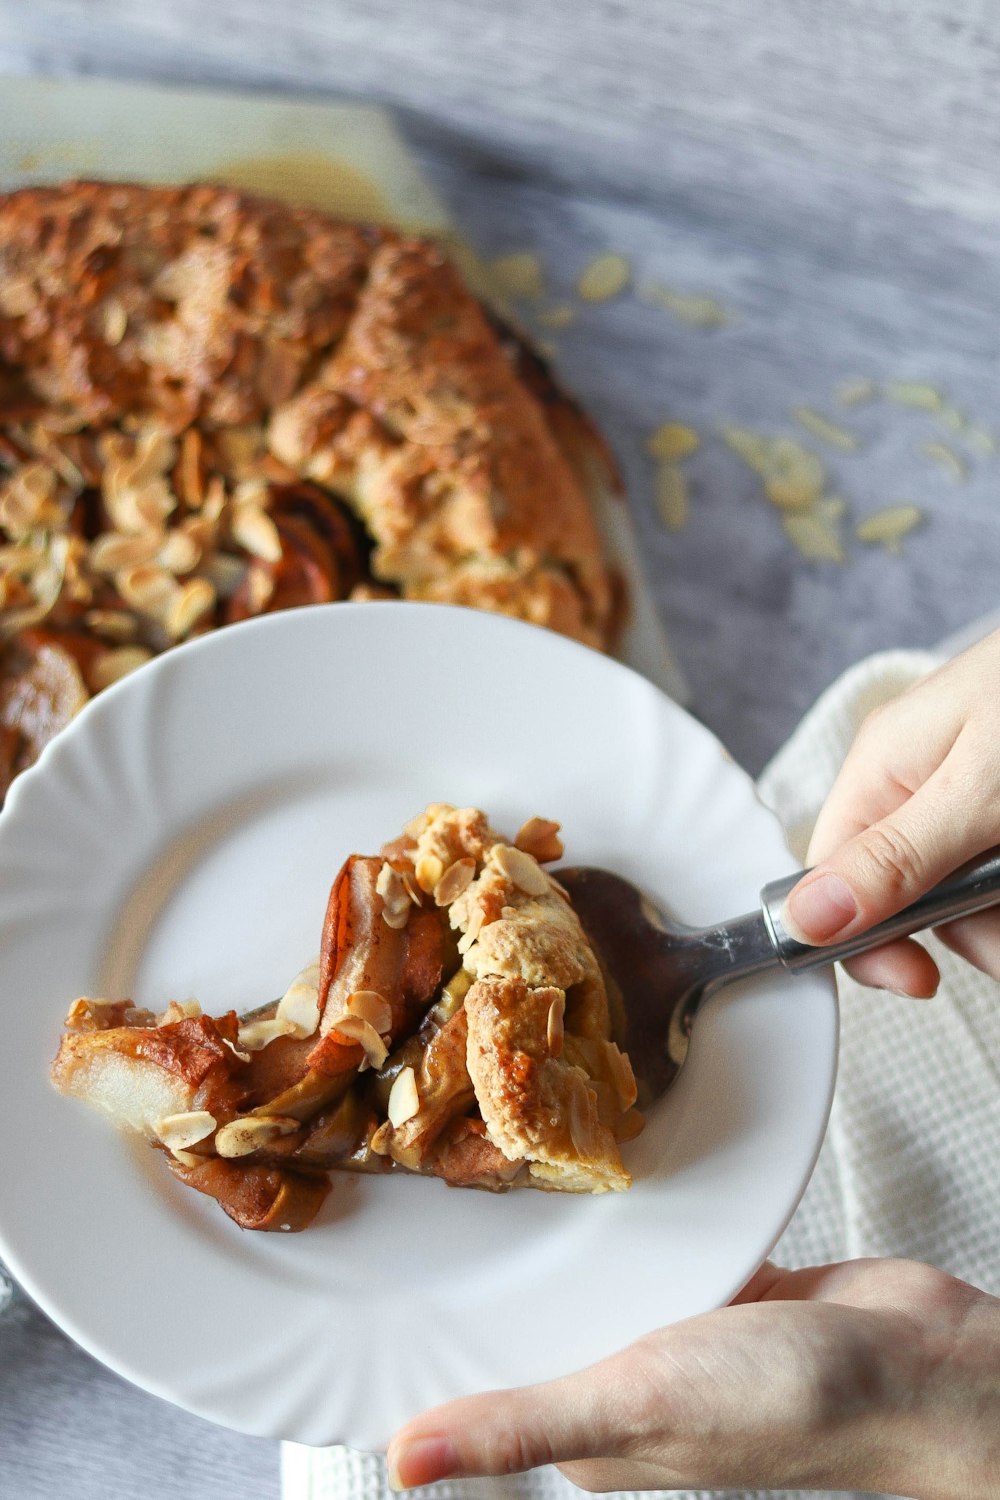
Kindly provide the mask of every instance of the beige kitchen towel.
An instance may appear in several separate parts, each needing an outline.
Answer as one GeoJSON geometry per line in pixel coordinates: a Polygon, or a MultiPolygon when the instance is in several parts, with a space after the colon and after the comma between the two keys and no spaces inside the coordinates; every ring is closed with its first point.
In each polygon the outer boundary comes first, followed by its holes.
{"type": "MultiPolygon", "coordinates": [[[[906,1000],[864,988],[839,972],[842,1021],[840,1068],[829,1128],[814,1176],[773,1257],[782,1264],[796,1266],[863,1256],[905,1256],[929,1262],[1000,1295],[1000,991],[999,987],[929,940],[944,975],[939,995],[931,1002],[906,1000]]],[[[793,853],[802,860],[815,818],[865,714],[922,677],[947,654],[900,651],[874,656],[850,670],[825,693],[760,778],[759,795],[782,818],[793,853]]],[[[283,1500],[382,1500],[388,1494],[383,1460],[339,1447],[319,1450],[283,1445],[283,1500]]],[[[455,1480],[411,1492],[419,1500],[565,1500],[581,1494],[552,1467],[502,1480],[455,1480]]],[[[726,1492],[730,1500],[756,1500],[756,1492],[726,1492]]],[[[785,1500],[818,1500],[814,1492],[786,1495],[785,1500]]],[[[682,1500],[706,1500],[700,1493],[673,1491],[682,1500]]]]}

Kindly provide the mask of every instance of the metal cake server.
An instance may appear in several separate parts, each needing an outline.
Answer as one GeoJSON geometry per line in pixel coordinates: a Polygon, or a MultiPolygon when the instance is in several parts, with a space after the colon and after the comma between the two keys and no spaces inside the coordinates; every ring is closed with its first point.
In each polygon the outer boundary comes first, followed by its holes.
{"type": "Polygon", "coordinates": [[[805,946],[791,937],[780,920],[785,898],[802,877],[803,870],[765,885],[759,909],[710,928],[690,928],[657,909],[635,885],[604,869],[584,867],[555,870],[609,976],[615,1039],[629,1055],[638,1084],[640,1109],[666,1093],[686,1059],[694,1019],[703,1000],[726,984],[763,971],[781,969],[793,974],[830,965],[890,941],[971,914],[1000,901],[1000,846],[972,860],[903,911],[860,936],[823,947],[805,946]]]}

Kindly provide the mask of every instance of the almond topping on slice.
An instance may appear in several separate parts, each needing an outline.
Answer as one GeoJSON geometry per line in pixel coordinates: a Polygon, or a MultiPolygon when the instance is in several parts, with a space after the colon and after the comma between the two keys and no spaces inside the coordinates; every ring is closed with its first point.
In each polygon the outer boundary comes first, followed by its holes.
{"type": "Polygon", "coordinates": [[[305,967],[294,979],[278,1003],[275,1019],[285,1026],[287,1033],[303,1040],[314,1034],[318,1028],[320,1019],[319,1008],[319,959],[305,967]]]}
{"type": "Polygon", "coordinates": [[[202,1009],[198,1001],[194,998],[183,1001],[172,1000],[157,1019],[157,1025],[161,1026],[175,1023],[188,1019],[198,1018],[202,1013],[202,1009]]]}
{"type": "Polygon", "coordinates": [[[559,835],[560,824],[551,820],[538,817],[532,817],[526,821],[519,831],[514,842],[515,847],[531,856],[540,863],[561,859],[565,849],[559,835]]]}
{"type": "Polygon", "coordinates": [[[388,1000],[378,992],[370,990],[363,990],[350,993],[347,1002],[347,1009],[350,1015],[368,1022],[380,1036],[385,1036],[390,1031],[392,1020],[392,1009],[388,1000]]]}
{"type": "Polygon", "coordinates": [[[628,1110],[635,1104],[637,1096],[637,1086],[629,1058],[613,1042],[604,1042],[603,1044],[619,1105],[623,1112],[628,1110]]]}
{"type": "Polygon", "coordinates": [[[370,1149],[375,1153],[381,1155],[388,1154],[393,1127],[391,1122],[387,1120],[380,1125],[373,1133],[369,1143],[370,1149]]]}
{"type": "Polygon", "coordinates": [[[234,506],[231,515],[230,528],[233,539],[249,553],[267,562],[276,563],[281,560],[282,552],[281,537],[273,519],[257,504],[247,501],[234,506]]]}
{"type": "Polygon", "coordinates": [[[387,1104],[388,1121],[393,1128],[397,1128],[415,1116],[421,1108],[414,1069],[406,1066],[398,1074],[392,1085],[387,1104]]]}
{"type": "Polygon", "coordinates": [[[433,854],[425,854],[416,862],[415,871],[416,880],[421,890],[428,893],[432,892],[444,873],[444,866],[439,857],[433,854]]]}
{"type": "Polygon", "coordinates": [[[251,1052],[261,1051],[278,1037],[292,1034],[292,1029],[288,1021],[275,1017],[251,1022],[239,1028],[238,1035],[239,1046],[246,1051],[251,1052]]]}
{"type": "Polygon", "coordinates": [[[212,1114],[204,1110],[195,1110],[165,1116],[159,1120],[155,1128],[158,1139],[166,1146],[173,1151],[185,1149],[206,1138],[216,1127],[217,1122],[212,1114]]]}
{"type": "Polygon", "coordinates": [[[369,1021],[359,1016],[348,1013],[336,1019],[333,1027],[339,1034],[359,1043],[365,1052],[367,1061],[375,1068],[380,1068],[388,1056],[388,1050],[377,1030],[369,1021]]]}
{"type": "Polygon", "coordinates": [[[411,906],[411,898],[402,875],[386,860],[382,866],[376,881],[376,891],[383,901],[383,919],[390,928],[399,930],[406,926],[411,906]]]}
{"type": "Polygon", "coordinates": [[[434,886],[433,893],[435,904],[440,907],[448,906],[462,894],[472,882],[476,871],[476,861],[470,857],[464,857],[452,863],[434,886]]]}
{"type": "Polygon", "coordinates": [[[563,1050],[564,1034],[565,994],[560,994],[551,1002],[548,1013],[546,1033],[549,1052],[554,1057],[560,1056],[563,1050]]]}
{"type": "Polygon", "coordinates": [[[274,1139],[292,1134],[301,1128],[299,1121],[291,1117],[279,1116],[254,1115],[236,1119],[223,1126],[216,1135],[215,1144],[218,1155],[230,1159],[247,1155],[266,1146],[274,1139]]]}
{"type": "Polygon", "coordinates": [[[546,894],[549,888],[548,877],[533,857],[522,850],[510,845],[497,844],[490,850],[490,859],[505,877],[527,895],[538,896],[546,894]]]}
{"type": "Polygon", "coordinates": [[[124,569],[130,569],[151,561],[162,547],[164,538],[161,532],[156,529],[137,534],[110,532],[101,534],[92,543],[89,550],[89,563],[94,571],[112,573],[124,569]]]}

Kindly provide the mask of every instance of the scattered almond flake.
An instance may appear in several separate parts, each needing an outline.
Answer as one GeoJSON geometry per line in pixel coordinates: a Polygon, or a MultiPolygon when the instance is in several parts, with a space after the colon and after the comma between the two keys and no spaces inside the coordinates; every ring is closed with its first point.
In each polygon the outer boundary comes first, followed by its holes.
{"type": "Polygon", "coordinates": [[[536,320],[540,326],[555,331],[562,331],[573,325],[577,319],[577,310],[569,304],[558,304],[538,312],[536,320]]]}
{"type": "Polygon", "coordinates": [[[156,555],[157,561],[174,575],[189,573],[196,567],[201,558],[202,549],[192,532],[175,528],[167,532],[156,555]]]}
{"type": "Polygon", "coordinates": [[[603,1042],[603,1049],[613,1079],[613,1083],[620,1108],[625,1112],[635,1104],[637,1096],[636,1082],[629,1058],[612,1042],[603,1042]]]}
{"type": "Polygon", "coordinates": [[[563,1049],[564,1035],[564,1018],[566,999],[565,994],[561,993],[551,1002],[547,1016],[546,1035],[548,1049],[553,1058],[561,1055],[563,1049]]]}
{"type": "Polygon", "coordinates": [[[319,961],[317,958],[304,968],[293,980],[278,1003],[275,1018],[287,1027],[290,1034],[301,1041],[317,1032],[320,1020],[319,1001],[319,961]]]}
{"type": "Polygon", "coordinates": [[[730,425],[725,425],[719,431],[727,446],[740,457],[756,472],[762,473],[766,471],[772,440],[751,430],[730,425]]]}
{"type": "Polygon", "coordinates": [[[675,533],[681,531],[689,519],[689,495],[686,477],[678,466],[663,464],[658,467],[655,483],[655,501],[660,518],[668,530],[675,533]]]}
{"type": "Polygon", "coordinates": [[[998,450],[997,440],[991,433],[980,427],[970,426],[966,434],[967,440],[971,446],[981,453],[988,456],[995,454],[998,450]]]}
{"type": "Polygon", "coordinates": [[[387,1155],[389,1151],[389,1144],[391,1139],[393,1128],[391,1120],[386,1120],[374,1131],[369,1141],[369,1145],[372,1152],[379,1155],[387,1155]]]}
{"type": "Polygon", "coordinates": [[[346,1014],[334,1020],[334,1028],[339,1034],[357,1042],[364,1051],[368,1062],[375,1068],[380,1068],[388,1055],[388,1049],[375,1027],[368,1021],[359,1016],[346,1014]]]}
{"type": "Polygon", "coordinates": [[[173,1024],[186,1019],[195,1019],[202,1015],[201,1005],[196,999],[192,998],[184,1001],[172,1000],[157,1018],[157,1026],[173,1024]]]}
{"type": "Polygon", "coordinates": [[[693,428],[674,422],[664,422],[649,435],[646,445],[647,451],[653,458],[666,462],[677,462],[693,454],[700,445],[700,437],[693,428]]]}
{"type": "Polygon", "coordinates": [[[194,1110],[165,1116],[158,1121],[154,1129],[159,1140],[171,1150],[185,1149],[205,1139],[216,1127],[217,1122],[212,1114],[204,1110],[194,1110]]]}
{"type": "Polygon", "coordinates": [[[757,470],[762,474],[765,497],[778,508],[791,511],[805,510],[812,506],[822,493],[825,482],[825,470],[819,456],[792,439],[779,438],[767,441],[762,466],[757,470]]]}
{"type": "Polygon", "coordinates": [[[964,413],[952,405],[944,405],[938,413],[939,420],[953,431],[963,431],[968,425],[968,420],[964,413]]]}
{"type": "Polygon", "coordinates": [[[292,1030],[290,1023],[283,1018],[273,1017],[250,1022],[240,1027],[238,1033],[238,1041],[241,1048],[249,1052],[261,1051],[273,1041],[282,1036],[290,1035],[292,1030]]]}
{"type": "Polygon", "coordinates": [[[577,283],[577,293],[583,301],[593,303],[609,300],[621,294],[628,285],[631,278],[630,263],[622,255],[610,253],[598,256],[589,263],[580,276],[577,283]]]}
{"type": "Polygon", "coordinates": [[[40,300],[31,281],[2,278],[0,282],[0,310],[6,317],[18,317],[25,316],[34,310],[40,300]]]}
{"type": "Polygon", "coordinates": [[[218,1131],[215,1138],[215,1145],[218,1155],[227,1159],[238,1158],[252,1153],[266,1146],[275,1139],[295,1133],[300,1127],[300,1122],[292,1117],[253,1115],[239,1118],[229,1122],[218,1131]]]}
{"type": "Polygon", "coordinates": [[[157,616],[166,612],[180,592],[180,586],[169,572],[152,564],[141,564],[116,573],[115,581],[124,602],[145,613],[157,616]]]}
{"type": "Polygon", "coordinates": [[[716,299],[709,295],[680,293],[660,284],[644,283],[638,289],[637,293],[641,301],[668,311],[690,326],[705,329],[721,327],[733,321],[734,315],[716,299]]]}
{"type": "Polygon", "coordinates": [[[878,389],[874,381],[867,377],[861,376],[853,376],[847,378],[839,383],[835,393],[837,401],[844,406],[854,406],[873,399],[877,393],[878,389]]]}
{"type": "Polygon", "coordinates": [[[548,877],[532,856],[512,845],[496,844],[490,850],[489,861],[500,871],[502,875],[528,896],[538,896],[548,894],[548,877]]]}
{"type": "Polygon", "coordinates": [[[23,536],[29,531],[37,528],[58,526],[63,519],[61,510],[55,502],[57,475],[48,463],[35,462],[24,465],[12,478],[0,485],[0,524],[15,538],[23,536]]]}
{"type": "Polygon", "coordinates": [[[247,572],[248,593],[247,598],[249,607],[252,613],[259,613],[266,607],[274,592],[276,584],[273,574],[262,564],[253,564],[247,572]]]}
{"type": "Polygon", "coordinates": [[[921,454],[930,459],[949,473],[956,480],[963,480],[966,472],[964,464],[954,450],[942,443],[931,441],[920,443],[918,450],[921,454]]]}
{"type": "Polygon", "coordinates": [[[188,634],[214,607],[216,602],[216,592],[210,581],[204,578],[196,577],[188,580],[180,586],[179,592],[171,600],[163,620],[164,627],[172,640],[178,641],[188,634]]]}
{"type": "Polygon", "coordinates": [[[515,847],[530,855],[541,864],[561,859],[564,853],[564,846],[559,836],[560,824],[552,820],[532,816],[523,824],[514,841],[515,847]]]}
{"type": "Polygon", "coordinates": [[[141,667],[152,658],[152,652],[146,648],[134,644],[109,649],[95,656],[86,672],[87,683],[93,692],[100,691],[141,667]]]}
{"type": "Polygon", "coordinates": [[[544,296],[544,272],[539,256],[531,251],[525,250],[510,253],[496,258],[487,263],[487,274],[500,292],[514,300],[537,300],[544,296]]]}
{"type": "Polygon", "coordinates": [[[360,990],[351,993],[347,1000],[347,1009],[350,1015],[358,1017],[367,1022],[379,1035],[384,1037],[389,1033],[392,1022],[392,1008],[390,1002],[379,992],[372,990],[360,990]]]}
{"type": "Polygon", "coordinates": [[[138,621],[135,615],[127,610],[97,608],[85,611],[83,624],[95,635],[120,643],[133,642],[138,631],[138,621]]]}
{"type": "Polygon", "coordinates": [[[409,1066],[402,1069],[394,1080],[388,1097],[387,1106],[388,1123],[396,1130],[419,1113],[420,1101],[414,1069],[409,1066]]]}
{"type": "Polygon", "coordinates": [[[281,538],[274,520],[258,505],[247,502],[233,506],[230,517],[230,530],[234,540],[250,554],[266,562],[275,563],[281,561],[282,551],[281,538]]]}
{"type": "Polygon", "coordinates": [[[862,542],[868,544],[880,544],[889,552],[897,555],[901,553],[901,540],[926,520],[925,513],[913,504],[901,504],[885,508],[864,519],[855,528],[855,536],[862,542]]]}
{"type": "Polygon", "coordinates": [[[103,304],[102,315],[102,328],[105,341],[109,346],[116,346],[121,343],[127,329],[128,317],[127,310],[121,301],[116,298],[110,298],[103,304]]]}
{"type": "Polygon", "coordinates": [[[815,436],[832,445],[845,450],[853,450],[859,448],[859,440],[854,433],[830,421],[821,414],[810,408],[802,406],[793,407],[792,414],[797,421],[815,436]]]}
{"type": "Polygon", "coordinates": [[[383,901],[382,916],[386,925],[395,930],[401,930],[407,925],[412,904],[420,905],[419,897],[414,903],[412,893],[404,876],[387,861],[382,864],[376,883],[376,891],[383,901]]]}
{"type": "Polygon", "coordinates": [[[919,382],[895,381],[886,383],[885,394],[889,399],[901,405],[929,411],[939,411],[945,403],[941,392],[931,385],[919,382]]]}
{"type": "Polygon", "coordinates": [[[809,561],[822,562],[845,563],[846,557],[839,533],[827,518],[814,511],[790,512],[781,519],[786,534],[801,555],[809,561]]]}
{"type": "Polygon", "coordinates": [[[451,905],[470,885],[476,874],[476,861],[469,856],[455,861],[448,868],[434,887],[433,894],[435,905],[442,907],[451,905]]]}
{"type": "Polygon", "coordinates": [[[432,892],[444,873],[443,863],[435,854],[425,854],[417,862],[415,866],[415,875],[417,883],[423,892],[428,893],[432,892]]]}
{"type": "Polygon", "coordinates": [[[124,569],[131,569],[152,561],[163,545],[163,534],[157,531],[149,531],[141,534],[114,532],[104,533],[95,538],[89,548],[89,564],[94,571],[102,573],[115,573],[124,569]]]}

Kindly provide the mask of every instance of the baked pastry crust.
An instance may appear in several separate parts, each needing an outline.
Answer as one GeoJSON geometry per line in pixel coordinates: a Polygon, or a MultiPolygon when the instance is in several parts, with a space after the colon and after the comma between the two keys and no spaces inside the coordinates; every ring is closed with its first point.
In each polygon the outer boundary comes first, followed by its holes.
{"type": "Polygon", "coordinates": [[[233,1012],[213,1020],[190,1001],[159,1016],[131,1011],[128,1002],[75,1001],[52,1071],[53,1083],[164,1150],[177,1177],[217,1200],[245,1228],[305,1227],[323,1199],[330,1169],[405,1170],[495,1190],[524,1186],[590,1194],[624,1189],[632,1183],[617,1145],[641,1129],[631,1065],[611,1039],[604,977],[564,891],[538,860],[560,857],[556,825],[531,819],[513,845],[493,830],[481,810],[434,803],[377,857],[351,855],[333,884],[319,956],[262,1017],[241,1024],[233,1012]]]}
{"type": "MultiPolygon", "coordinates": [[[[68,657],[62,701],[97,691],[108,679],[178,639],[264,609],[334,598],[392,596],[476,606],[543,624],[601,649],[611,644],[617,599],[585,491],[613,482],[613,470],[597,435],[515,338],[499,331],[435,242],[205,185],[172,188],[80,182],[0,196],[0,642],[31,628],[47,639],[21,642],[31,661],[0,659],[0,683],[24,675],[42,643],[68,657]]],[[[0,721],[10,732],[18,713],[3,701],[0,721]]]]}

